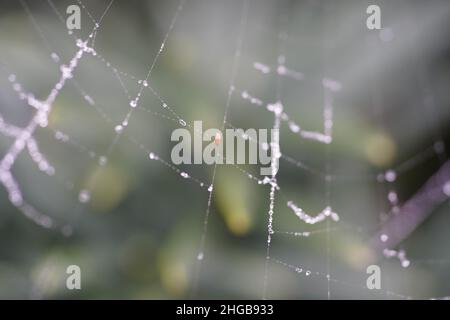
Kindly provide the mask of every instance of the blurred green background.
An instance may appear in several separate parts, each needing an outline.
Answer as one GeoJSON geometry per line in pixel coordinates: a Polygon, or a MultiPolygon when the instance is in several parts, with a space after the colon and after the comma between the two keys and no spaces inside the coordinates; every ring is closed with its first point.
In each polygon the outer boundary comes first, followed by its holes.
{"type": "MultiPolygon", "coordinates": [[[[276,101],[276,75],[263,75],[252,67],[255,61],[275,67],[281,41],[287,66],[306,75],[302,82],[282,77],[281,100],[287,113],[305,130],[321,131],[323,124],[323,76],[338,80],[344,88],[334,96],[334,140],[330,146],[301,139],[283,125],[281,131],[281,152],[313,168],[312,173],[281,158],[278,180],[282,193],[276,193],[274,229],[281,231],[311,231],[324,229],[326,223],[310,226],[300,221],[285,204],[291,199],[309,213],[319,212],[327,205],[324,174],[327,161],[331,169],[330,202],[342,221],[330,224],[330,231],[299,238],[280,233],[273,236],[272,258],[326,274],[328,258],[332,277],[330,298],[393,298],[382,293],[388,290],[416,298],[450,296],[450,210],[448,202],[441,205],[402,245],[412,265],[402,269],[397,259],[378,259],[382,272],[382,292],[365,290],[367,241],[378,229],[381,214],[390,212],[386,193],[392,187],[398,192],[400,204],[408,200],[447,158],[424,152],[437,143],[448,144],[450,129],[450,3],[446,1],[287,1],[251,0],[236,81],[237,91],[231,100],[227,119],[233,126],[243,128],[271,128],[274,116],[242,99],[238,92],[244,90],[268,103],[276,101]],[[417,157],[422,158],[391,185],[376,180],[377,175],[417,157]],[[383,31],[369,30],[365,26],[367,5],[379,4],[383,31]],[[426,107],[431,96],[435,104],[426,107]]],[[[5,188],[0,187],[0,298],[55,299],[90,298],[158,299],[191,297],[193,278],[209,192],[160,162],[148,159],[148,149],[170,163],[171,133],[180,124],[147,87],[126,128],[104,166],[97,164],[115,136],[114,128],[130,110],[126,89],[134,98],[166,34],[179,2],[171,1],[115,1],[104,18],[94,41],[98,56],[86,55],[55,101],[48,128],[37,129],[35,136],[41,149],[57,172],[52,178],[39,171],[26,153],[21,155],[12,170],[28,202],[42,212],[72,226],[73,234],[67,237],[35,225],[10,204],[5,188]],[[68,291],[65,286],[67,265],[80,265],[82,272],[82,290],[68,291]],[[79,192],[90,184],[95,174],[97,178],[88,204],[79,204],[79,192]],[[58,130],[70,137],[67,143],[54,138],[58,130]],[[96,102],[94,107],[82,97],[86,93],[96,102]],[[123,82],[113,73],[116,67],[123,82]]],[[[221,128],[243,1],[187,0],[150,78],[149,85],[189,124],[202,119],[204,128],[221,128]]],[[[218,166],[202,268],[194,298],[260,298],[262,294],[266,248],[269,185],[259,185],[234,166],[218,166]]],[[[0,1],[0,113],[7,122],[20,126],[26,125],[34,111],[18,98],[7,78],[13,73],[26,90],[44,99],[59,77],[59,64],[68,62],[78,48],[50,4],[64,17],[67,6],[77,1],[24,1],[32,18],[18,1],[0,1]],[[53,62],[51,52],[58,54],[60,63],[53,62]]],[[[326,277],[306,277],[270,261],[267,297],[278,299],[327,299],[328,284],[326,277]]],[[[209,185],[212,177],[212,166],[192,165],[179,168],[209,185]]],[[[98,20],[110,1],[82,1],[91,15],[98,20]]],[[[82,29],[74,35],[85,39],[94,26],[86,11],[82,9],[82,29]]],[[[0,156],[4,155],[13,140],[0,135],[0,156]]],[[[241,166],[250,174],[259,176],[259,167],[241,166]]]]}

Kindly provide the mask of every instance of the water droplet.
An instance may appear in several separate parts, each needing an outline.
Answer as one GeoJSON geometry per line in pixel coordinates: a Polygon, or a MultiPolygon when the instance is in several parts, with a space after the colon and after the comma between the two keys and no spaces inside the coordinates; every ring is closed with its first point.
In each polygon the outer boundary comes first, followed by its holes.
{"type": "Polygon", "coordinates": [[[90,192],[87,190],[84,189],[80,191],[79,196],[79,201],[82,203],[87,203],[90,199],[90,192]]]}
{"type": "Polygon", "coordinates": [[[305,273],[306,277],[307,276],[311,275],[311,271],[307,270],[305,273]]]}
{"type": "Polygon", "coordinates": [[[165,103],[162,104],[163,108],[167,108],[169,106],[165,103]]]}
{"type": "Polygon", "coordinates": [[[22,195],[19,192],[15,191],[16,192],[12,192],[9,196],[9,199],[13,205],[17,206],[18,207],[22,205],[23,203],[22,195]]]}
{"type": "Polygon", "coordinates": [[[208,192],[212,192],[213,191],[213,187],[211,184],[208,188],[208,192]]]}
{"type": "Polygon", "coordinates": [[[296,124],[294,122],[290,122],[289,125],[290,130],[295,133],[299,132],[300,131],[300,127],[296,124]]]}
{"type": "Polygon", "coordinates": [[[145,79],[142,84],[143,84],[144,87],[147,87],[148,85],[148,83],[145,79]]]}
{"type": "Polygon", "coordinates": [[[203,252],[200,252],[197,256],[197,260],[201,261],[202,259],[203,261],[204,256],[203,252]]]}
{"type": "Polygon", "coordinates": [[[60,59],[58,55],[54,52],[52,54],[51,52],[51,57],[54,62],[59,62],[60,59]]]}
{"type": "Polygon", "coordinates": [[[53,167],[49,166],[45,171],[48,175],[53,176],[55,173],[55,169],[53,167]]]}
{"type": "Polygon", "coordinates": [[[179,119],[179,124],[183,126],[186,126],[186,123],[183,119],[179,119]]]}
{"type": "Polygon", "coordinates": [[[272,104],[268,104],[266,109],[272,112],[276,114],[274,115],[280,115],[283,110],[283,105],[279,101],[272,104]]]}
{"type": "Polygon", "coordinates": [[[393,170],[389,170],[385,173],[385,177],[386,181],[390,182],[394,182],[395,181],[397,176],[395,171],[393,170]]]}
{"type": "Polygon", "coordinates": [[[93,98],[87,95],[84,96],[84,97],[87,102],[91,105],[93,106],[95,105],[95,101],[92,99],[93,98]]]}
{"type": "Polygon", "coordinates": [[[267,177],[264,177],[263,181],[262,179],[262,184],[268,184],[272,181],[271,178],[270,178],[266,176],[267,177]]]}
{"type": "Polygon", "coordinates": [[[122,132],[123,128],[122,125],[117,125],[115,128],[115,132],[118,133],[122,132]]]}
{"type": "Polygon", "coordinates": [[[157,158],[157,156],[152,152],[150,152],[149,155],[149,159],[154,160],[158,159],[157,158]]]}
{"type": "Polygon", "coordinates": [[[184,178],[189,178],[189,175],[185,172],[181,172],[180,175],[184,178]]]}
{"type": "Polygon", "coordinates": [[[386,242],[388,239],[389,238],[388,235],[384,234],[382,234],[380,235],[380,239],[382,242],[386,242]]]}
{"type": "Polygon", "coordinates": [[[396,192],[392,191],[391,190],[388,194],[388,200],[392,203],[396,203],[398,201],[398,197],[396,192]]]}
{"type": "Polygon", "coordinates": [[[281,75],[285,75],[287,70],[286,71],[286,67],[282,65],[280,65],[279,67],[278,65],[277,72],[277,73],[281,75]]]}
{"type": "Polygon", "coordinates": [[[137,104],[136,100],[131,100],[129,105],[133,108],[134,108],[138,105],[137,104]]]}

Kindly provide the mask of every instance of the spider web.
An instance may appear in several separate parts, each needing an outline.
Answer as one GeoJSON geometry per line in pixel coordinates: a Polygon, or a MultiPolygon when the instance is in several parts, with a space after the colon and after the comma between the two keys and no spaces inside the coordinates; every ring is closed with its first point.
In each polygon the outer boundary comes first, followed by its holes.
{"type": "MultiPolygon", "coordinates": [[[[170,160],[149,148],[129,131],[133,124],[133,114],[139,110],[165,121],[194,130],[192,122],[183,117],[182,107],[176,106],[155,88],[152,79],[153,72],[165,50],[167,42],[176,28],[177,21],[190,1],[180,0],[172,14],[159,47],[147,66],[144,77],[137,77],[117,67],[96,49],[96,39],[103,29],[103,21],[114,8],[114,1],[110,1],[98,17],[91,13],[87,3],[76,0],[92,24],[92,29],[84,38],[76,32],[69,32],[68,38],[76,45],[76,50],[65,63],[52,45],[27,2],[23,0],[19,2],[59,72],[57,80],[44,99],[39,99],[22,83],[19,75],[11,71],[7,63],[2,63],[2,67],[12,90],[17,96],[33,113],[24,126],[13,125],[2,112],[0,116],[0,134],[13,140],[0,161],[0,181],[7,193],[10,203],[26,217],[43,227],[60,231],[64,236],[71,236],[76,222],[92,199],[93,191],[101,179],[101,173],[107,166],[113,153],[122,139],[137,147],[149,160],[158,162],[161,166],[179,175],[180,179],[195,185],[206,194],[204,216],[196,258],[191,295],[197,296],[203,272],[203,262],[208,259],[207,247],[210,220],[215,199],[218,165],[213,165],[210,182],[186,169],[173,165],[170,160]],[[93,108],[100,119],[110,127],[110,140],[103,149],[93,150],[61,130],[48,125],[56,101],[70,83],[89,107],[93,108]],[[27,153],[39,170],[59,181],[78,201],[73,209],[72,224],[51,217],[30,202],[13,172],[20,155],[27,153]],[[121,89],[120,93],[127,103],[124,115],[118,120],[109,115],[107,108],[100,105],[74,77],[81,63],[88,55],[105,68],[121,89]],[[54,140],[69,146],[93,160],[97,167],[88,183],[81,187],[76,183],[62,176],[40,149],[36,134],[41,128],[52,132],[54,140]],[[143,94],[150,94],[158,103],[158,109],[152,109],[142,104],[143,94]]],[[[446,263],[446,259],[411,260],[399,241],[392,242],[396,235],[384,229],[396,216],[403,215],[402,208],[407,199],[401,200],[395,186],[398,177],[412,170],[433,157],[437,157],[443,169],[448,159],[441,133],[436,130],[430,147],[393,168],[375,174],[348,176],[333,174],[330,147],[335,141],[333,133],[336,97],[345,90],[345,85],[333,77],[327,76],[330,57],[323,53],[323,73],[320,79],[311,80],[309,75],[290,66],[286,47],[297,39],[286,31],[292,20],[287,12],[281,12],[279,18],[279,29],[274,33],[278,43],[276,51],[276,62],[257,60],[250,64],[255,77],[276,79],[274,97],[263,98],[246,88],[249,84],[237,85],[238,75],[243,63],[241,58],[247,44],[246,31],[249,26],[248,18],[256,4],[243,0],[240,11],[240,22],[234,45],[234,52],[220,130],[239,127],[229,120],[234,99],[238,99],[254,112],[264,111],[272,117],[271,129],[287,128],[286,134],[325,146],[323,170],[311,167],[284,152],[283,144],[284,132],[267,146],[242,135],[242,139],[271,150],[272,164],[272,176],[262,177],[249,171],[245,166],[233,165],[233,169],[256,186],[265,188],[267,196],[262,200],[267,206],[267,235],[261,298],[269,298],[273,284],[272,269],[278,266],[299,276],[313,279],[320,287],[325,282],[326,294],[320,298],[332,299],[332,287],[347,287],[365,291],[369,290],[363,284],[338,279],[333,275],[331,257],[333,231],[343,229],[360,233],[362,227],[345,218],[345,214],[334,208],[332,201],[332,185],[340,181],[359,180],[375,183],[382,188],[388,209],[380,214],[380,232],[376,234],[374,242],[383,244],[382,253],[385,257],[398,259],[401,267],[406,268],[416,261],[433,264],[446,263]],[[295,116],[288,114],[283,88],[289,83],[299,86],[306,82],[322,88],[322,128],[316,130],[296,121],[295,116]],[[323,208],[317,215],[304,208],[302,197],[292,198],[291,193],[287,194],[275,167],[278,158],[281,166],[293,166],[323,182],[323,208]],[[287,261],[273,246],[279,237],[287,236],[304,241],[315,235],[325,235],[325,267],[322,271],[303,264],[287,261]],[[295,220],[298,227],[305,227],[302,231],[278,230],[277,223],[280,205],[284,207],[295,220]],[[325,226],[319,229],[310,229],[306,226],[316,224],[325,226]]],[[[425,107],[433,117],[436,108],[429,82],[422,71],[419,72],[425,107]]],[[[450,194],[448,176],[445,171],[436,192],[448,198],[450,194]]],[[[384,290],[377,290],[370,293],[390,298],[414,298],[410,295],[384,290]]],[[[64,15],[52,0],[47,0],[48,8],[61,23],[65,25],[64,15]]],[[[374,109],[381,105],[382,95],[375,87],[373,93],[374,109]]]]}

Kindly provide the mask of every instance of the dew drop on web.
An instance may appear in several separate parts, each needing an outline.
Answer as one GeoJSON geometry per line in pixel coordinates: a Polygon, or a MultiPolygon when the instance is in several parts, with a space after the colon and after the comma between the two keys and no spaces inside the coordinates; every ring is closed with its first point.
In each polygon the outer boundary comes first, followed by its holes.
{"type": "Polygon", "coordinates": [[[180,175],[184,178],[189,178],[189,175],[185,172],[181,172],[180,175]]]}
{"type": "Polygon", "coordinates": [[[90,196],[91,196],[89,191],[84,189],[80,191],[79,196],[79,198],[78,196],[80,202],[82,203],[86,203],[90,200],[90,196]]]}
{"type": "Polygon", "coordinates": [[[115,132],[118,133],[122,132],[123,128],[123,126],[121,125],[117,125],[115,128],[115,132]]]}

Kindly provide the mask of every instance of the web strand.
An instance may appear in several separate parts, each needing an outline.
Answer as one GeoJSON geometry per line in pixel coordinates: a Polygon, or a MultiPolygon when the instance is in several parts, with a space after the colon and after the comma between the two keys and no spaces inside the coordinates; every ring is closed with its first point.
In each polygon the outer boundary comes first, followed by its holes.
{"type": "MultiPolygon", "coordinates": [[[[231,102],[232,95],[235,90],[235,83],[239,65],[239,61],[240,59],[247,21],[247,17],[249,8],[249,0],[243,0],[241,19],[237,38],[237,42],[232,64],[232,68],[230,80],[225,106],[224,114],[222,124],[222,132],[224,132],[228,116],[228,112],[231,102]]],[[[192,288],[192,297],[197,294],[201,269],[204,260],[205,252],[205,247],[209,221],[211,208],[212,204],[214,187],[217,168],[217,163],[214,163],[212,177],[210,186],[208,188],[208,195],[207,206],[203,222],[203,230],[201,236],[198,252],[196,259],[197,261],[194,272],[194,276],[192,288]]]]}

